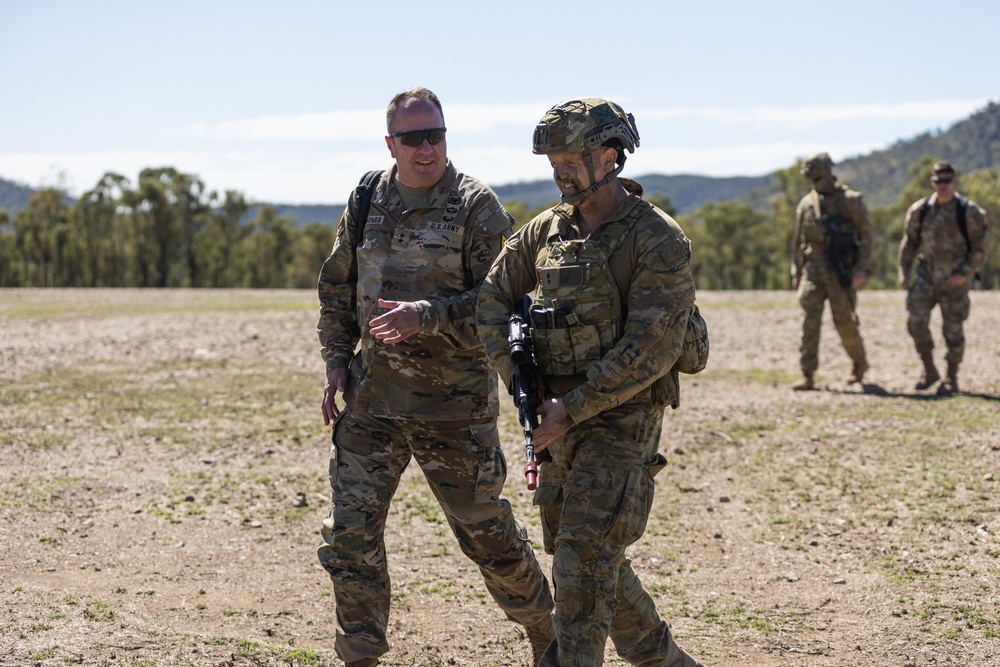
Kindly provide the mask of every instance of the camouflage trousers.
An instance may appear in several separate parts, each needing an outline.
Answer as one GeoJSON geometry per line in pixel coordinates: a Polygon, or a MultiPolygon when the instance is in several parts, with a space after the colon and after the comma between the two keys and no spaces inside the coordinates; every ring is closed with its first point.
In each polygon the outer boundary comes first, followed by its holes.
{"type": "Polygon", "coordinates": [[[818,369],[820,336],[825,301],[829,300],[832,318],[846,352],[856,366],[866,364],[866,353],[858,327],[853,318],[856,300],[856,291],[852,288],[845,288],[841,286],[836,275],[831,272],[812,274],[808,271],[802,275],[797,294],[799,302],[804,312],[802,338],[800,348],[800,365],[803,373],[813,373],[818,369]]]}
{"type": "Polygon", "coordinates": [[[932,281],[919,273],[908,291],[906,303],[908,314],[908,330],[919,354],[931,353],[934,347],[929,325],[932,310],[935,305],[939,305],[942,318],[942,333],[947,349],[945,360],[950,364],[960,364],[964,357],[965,341],[963,323],[969,317],[970,309],[969,285],[950,287],[944,284],[934,285],[932,281]]]}
{"type": "Polygon", "coordinates": [[[506,464],[500,445],[496,423],[434,422],[382,419],[345,411],[335,423],[329,469],[333,506],[322,527],[323,544],[317,549],[320,562],[332,578],[336,605],[336,654],[346,662],[383,655],[389,648],[386,636],[391,595],[384,535],[389,505],[411,456],[417,461],[464,553],[479,567],[487,588],[507,617],[523,625],[537,625],[550,614],[553,604],[548,584],[522,525],[515,521],[509,502],[499,497],[506,477],[506,464]]]}
{"type": "Polygon", "coordinates": [[[552,575],[555,592],[555,638],[538,667],[598,667],[603,664],[606,641],[610,635],[619,655],[633,665],[662,665],[673,642],[667,623],[658,614],[650,594],[646,591],[626,554],[626,547],[639,539],[644,532],[655,492],[653,477],[667,462],[658,451],[664,407],[631,403],[608,410],[575,427],[550,448],[554,461],[541,465],[539,485],[533,502],[540,507],[545,551],[553,555],[552,575]]]}

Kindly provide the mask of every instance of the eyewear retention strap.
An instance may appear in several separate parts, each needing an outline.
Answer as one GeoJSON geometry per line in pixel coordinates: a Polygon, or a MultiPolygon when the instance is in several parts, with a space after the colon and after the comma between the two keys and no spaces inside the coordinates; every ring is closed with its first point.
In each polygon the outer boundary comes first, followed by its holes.
{"type": "Polygon", "coordinates": [[[425,138],[430,145],[435,145],[441,142],[445,137],[446,127],[440,127],[429,129],[400,132],[393,132],[388,135],[391,138],[399,138],[401,143],[407,146],[414,147],[418,147],[422,145],[425,138]]]}

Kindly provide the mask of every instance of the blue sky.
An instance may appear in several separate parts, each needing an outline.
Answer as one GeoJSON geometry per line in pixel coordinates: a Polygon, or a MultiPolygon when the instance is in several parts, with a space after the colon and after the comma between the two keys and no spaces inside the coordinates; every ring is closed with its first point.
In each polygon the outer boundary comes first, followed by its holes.
{"type": "Polygon", "coordinates": [[[792,164],[803,155],[825,149],[837,160],[878,149],[928,130],[944,129],[1000,97],[995,29],[1000,23],[1000,3],[984,1],[711,2],[634,1],[630,2],[400,2],[395,0],[306,2],[173,1],[165,3],[0,0],[0,176],[34,186],[62,186],[75,196],[94,186],[103,173],[113,171],[135,180],[143,167],[170,166],[199,176],[213,190],[237,189],[253,200],[280,203],[342,203],[362,172],[390,164],[384,141],[384,107],[394,93],[414,85],[428,86],[442,98],[449,132],[449,154],[458,167],[493,185],[550,177],[545,159],[529,152],[533,126],[549,106],[575,96],[612,98],[635,115],[642,144],[627,164],[625,175],[693,173],[718,176],[763,174],[792,164]]]}

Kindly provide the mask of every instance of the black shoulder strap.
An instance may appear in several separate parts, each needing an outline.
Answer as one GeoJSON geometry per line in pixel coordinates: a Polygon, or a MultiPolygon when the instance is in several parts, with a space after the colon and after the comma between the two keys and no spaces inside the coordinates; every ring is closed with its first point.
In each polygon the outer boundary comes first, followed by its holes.
{"type": "Polygon", "coordinates": [[[956,213],[958,228],[966,242],[967,252],[971,252],[971,243],[968,230],[967,215],[968,199],[958,195],[956,205],[956,213]]]}
{"type": "Polygon", "coordinates": [[[355,190],[352,197],[353,209],[355,224],[355,245],[360,245],[362,241],[366,222],[375,185],[385,170],[374,170],[366,173],[355,190]]]}

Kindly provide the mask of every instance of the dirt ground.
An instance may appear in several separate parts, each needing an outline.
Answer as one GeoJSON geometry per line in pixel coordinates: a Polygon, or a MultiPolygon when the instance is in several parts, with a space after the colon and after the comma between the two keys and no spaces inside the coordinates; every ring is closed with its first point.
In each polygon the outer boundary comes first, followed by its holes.
{"type": "MultiPolygon", "coordinates": [[[[0,665],[340,665],[333,652],[334,612],[329,581],[317,562],[318,528],[330,505],[326,470],[330,436],[319,415],[322,371],[315,334],[316,306],[312,291],[0,290],[0,665]]],[[[682,379],[682,407],[666,416],[662,448],[672,464],[657,477],[657,497],[646,535],[630,552],[636,567],[681,644],[708,666],[1000,665],[1000,293],[975,292],[958,397],[944,398],[912,389],[920,368],[907,333],[902,292],[862,292],[859,313],[872,367],[864,388],[842,386],[850,366],[826,314],[818,392],[790,392],[798,370],[799,311],[792,292],[703,292],[698,297],[712,336],[711,360],[705,373],[682,379]]],[[[394,599],[386,666],[525,666],[531,652],[519,627],[505,621],[455,542],[418,472],[411,465],[394,502],[387,539],[394,599]]],[[[521,475],[522,453],[517,421],[505,399],[501,426],[510,472],[505,492],[538,547],[541,532],[521,475]]],[[[609,643],[606,665],[624,665],[609,643]]]]}

